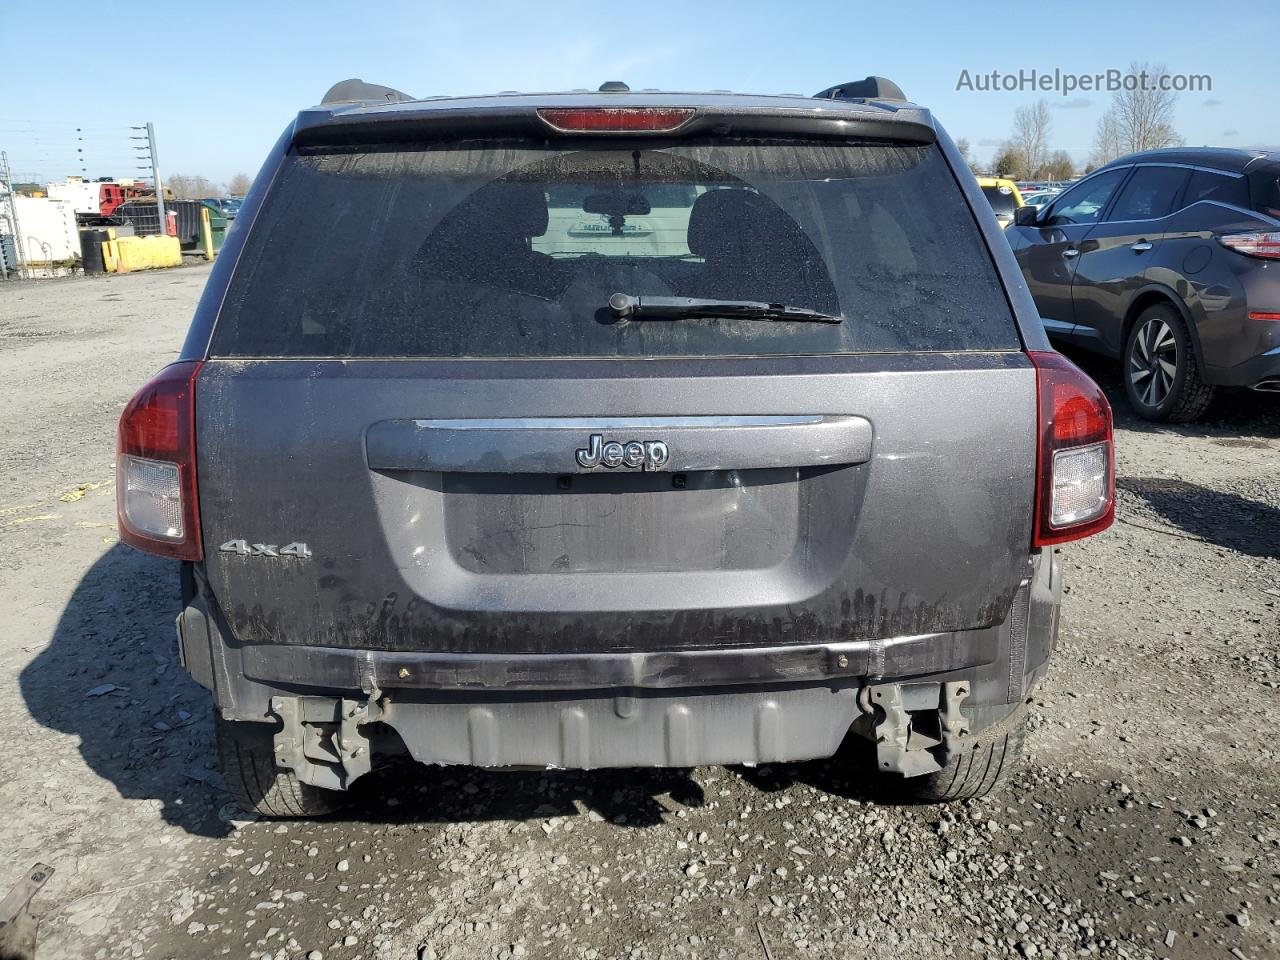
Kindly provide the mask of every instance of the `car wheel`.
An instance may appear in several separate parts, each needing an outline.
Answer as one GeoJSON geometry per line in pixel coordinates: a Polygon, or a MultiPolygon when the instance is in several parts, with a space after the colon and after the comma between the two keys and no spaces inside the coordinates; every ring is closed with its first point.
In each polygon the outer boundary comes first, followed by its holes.
{"type": "Polygon", "coordinates": [[[934,773],[902,780],[897,788],[905,798],[916,802],[945,803],[983,797],[1008,779],[1021,761],[1024,745],[1026,713],[1020,709],[1015,715],[978,735],[962,749],[951,754],[942,769],[934,773]]]}
{"type": "Polygon", "coordinates": [[[229,791],[236,803],[243,810],[274,818],[307,818],[323,816],[339,809],[346,804],[346,795],[342,792],[322,789],[300,782],[292,772],[276,766],[274,758],[274,729],[267,724],[229,721],[215,715],[215,728],[220,768],[229,791]]]}
{"type": "Polygon", "coordinates": [[[1124,355],[1124,386],[1131,405],[1140,416],[1151,421],[1188,422],[1198,419],[1210,405],[1216,389],[1202,380],[1197,366],[1192,338],[1180,314],[1171,306],[1162,304],[1148,308],[1137,319],[1127,338],[1124,355]]]}

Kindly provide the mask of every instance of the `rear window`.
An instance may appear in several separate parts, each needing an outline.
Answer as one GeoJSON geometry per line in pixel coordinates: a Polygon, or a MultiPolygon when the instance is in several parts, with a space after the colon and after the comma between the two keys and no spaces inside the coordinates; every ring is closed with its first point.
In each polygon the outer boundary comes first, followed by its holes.
{"type": "Polygon", "coordinates": [[[1244,178],[1211,172],[1204,170],[1195,170],[1191,176],[1182,205],[1187,206],[1200,201],[1213,201],[1249,208],[1248,188],[1244,178]]]}
{"type": "Polygon", "coordinates": [[[306,152],[290,156],[248,238],[214,331],[211,354],[232,357],[591,357],[759,355],[1019,349],[1019,341],[1007,301],[970,209],[936,146],[724,139],[593,143],[494,141],[306,152]],[[718,318],[614,321],[606,303],[614,293],[766,301],[843,315],[841,325],[718,318]]]}
{"type": "Polygon", "coordinates": [[[1008,186],[993,186],[983,186],[981,190],[998,218],[1012,219],[1015,209],[1015,203],[1012,191],[1008,186]]]}
{"type": "Polygon", "coordinates": [[[1250,174],[1250,191],[1253,200],[1252,209],[1276,218],[1280,218],[1280,165],[1274,165],[1250,174]]]}

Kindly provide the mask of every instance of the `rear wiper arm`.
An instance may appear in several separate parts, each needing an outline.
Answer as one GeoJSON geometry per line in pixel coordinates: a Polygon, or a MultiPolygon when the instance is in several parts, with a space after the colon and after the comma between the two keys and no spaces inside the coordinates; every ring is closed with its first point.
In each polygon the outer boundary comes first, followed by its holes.
{"type": "Polygon", "coordinates": [[[843,322],[843,317],[792,305],[759,301],[739,301],[704,298],[650,296],[634,296],[623,293],[614,293],[609,299],[609,307],[619,320],[642,319],[675,320],[685,318],[731,318],[776,321],[816,322],[837,324],[843,322]]]}

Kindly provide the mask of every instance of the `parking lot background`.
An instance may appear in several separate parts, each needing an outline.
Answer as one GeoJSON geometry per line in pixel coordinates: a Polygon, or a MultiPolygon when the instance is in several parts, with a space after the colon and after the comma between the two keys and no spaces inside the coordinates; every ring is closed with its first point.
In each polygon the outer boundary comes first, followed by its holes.
{"type": "Polygon", "coordinates": [[[977,956],[1280,957],[1280,705],[1280,398],[1245,393],[1220,400],[1203,423],[1170,428],[1137,421],[1126,410],[1112,363],[1076,356],[1105,385],[1118,413],[1119,520],[1110,532],[1063,550],[1067,586],[1057,658],[1032,707],[1028,764],[1005,791],[953,808],[885,806],[865,784],[842,779],[830,764],[595,773],[490,773],[397,766],[359,782],[354,806],[336,819],[312,823],[231,823],[212,756],[209,700],[176,663],[173,623],[178,603],[175,566],[124,547],[114,537],[114,424],[129,395],[177,352],[208,267],[113,277],[13,284],[0,291],[0,372],[5,423],[0,480],[0,893],[37,859],[58,871],[39,898],[43,957],[300,957],[315,949],[327,957],[892,957],[977,956]]]}

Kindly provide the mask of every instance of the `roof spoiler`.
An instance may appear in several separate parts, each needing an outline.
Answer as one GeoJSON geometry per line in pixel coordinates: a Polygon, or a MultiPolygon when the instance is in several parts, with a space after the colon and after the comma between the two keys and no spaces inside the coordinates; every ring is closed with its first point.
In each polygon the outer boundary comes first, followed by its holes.
{"type": "Polygon", "coordinates": [[[848,82],[830,87],[814,95],[818,99],[849,100],[889,100],[906,101],[906,96],[898,85],[885,77],[869,76],[864,79],[848,82]]]}
{"type": "Polygon", "coordinates": [[[321,105],[331,105],[347,103],[361,103],[365,102],[388,103],[406,102],[414,100],[414,97],[390,87],[370,83],[354,78],[338,82],[328,90],[321,101],[321,105]]]}

